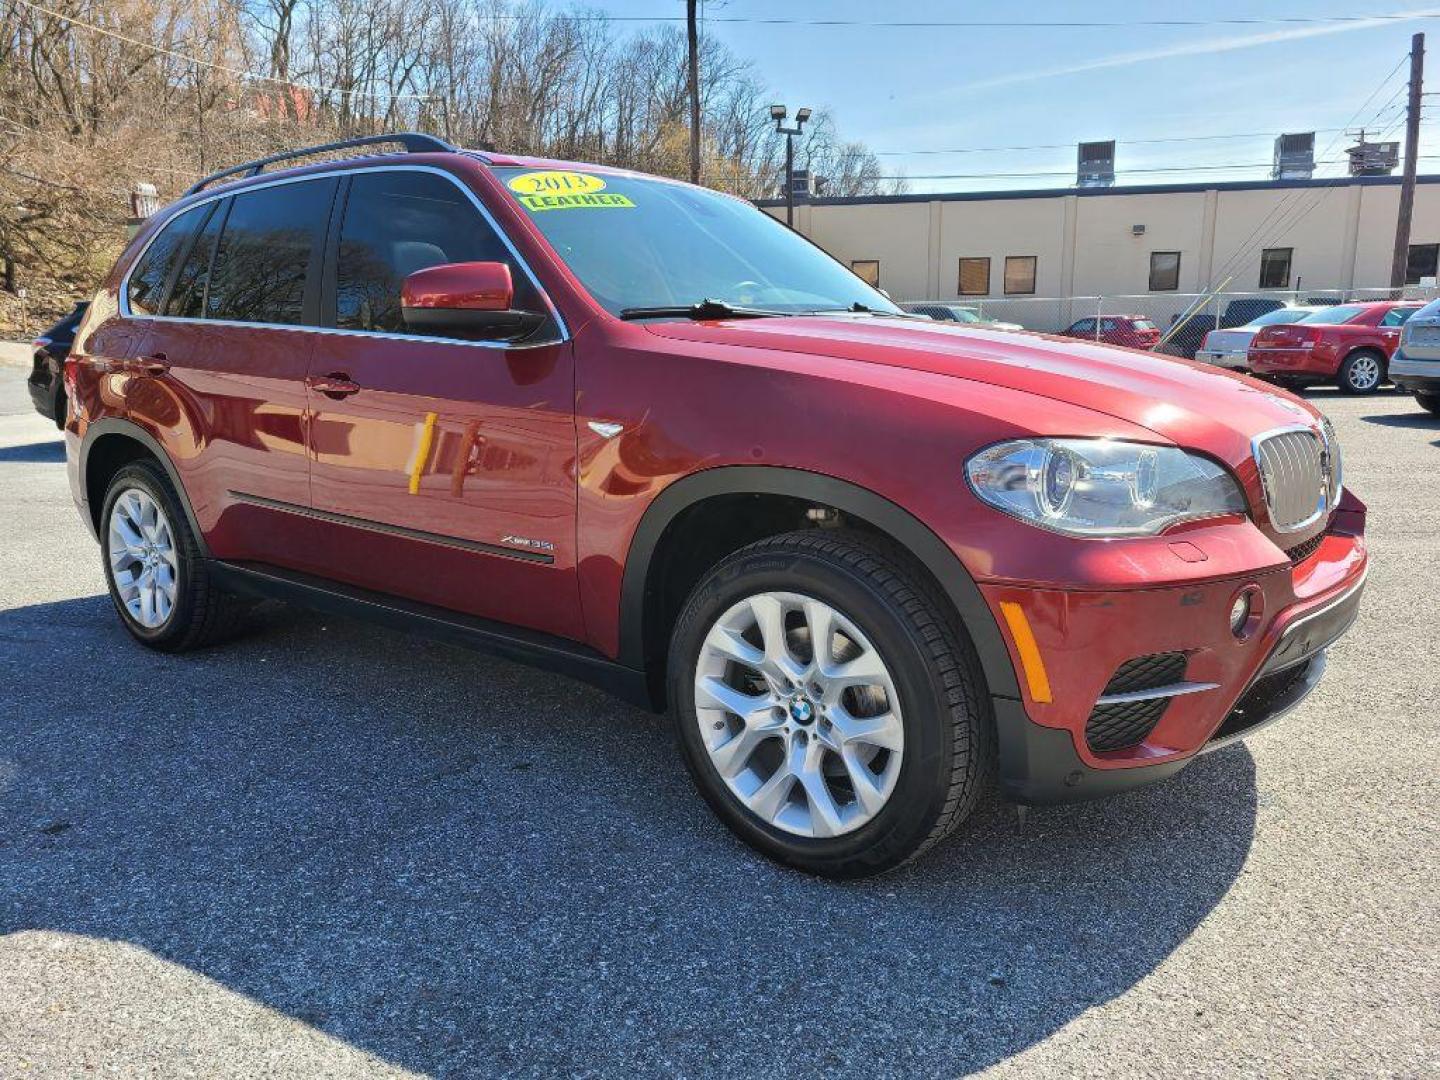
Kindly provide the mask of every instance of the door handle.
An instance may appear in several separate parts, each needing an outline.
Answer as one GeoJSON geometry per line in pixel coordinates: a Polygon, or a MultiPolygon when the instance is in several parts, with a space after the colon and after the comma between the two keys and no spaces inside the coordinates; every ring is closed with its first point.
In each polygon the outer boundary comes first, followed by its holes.
{"type": "Polygon", "coordinates": [[[361,388],[359,384],[353,381],[346,375],[342,373],[331,373],[321,376],[308,376],[305,381],[306,387],[337,400],[359,392],[361,388]]]}
{"type": "Polygon", "coordinates": [[[161,352],[149,355],[143,355],[130,362],[127,369],[136,374],[154,376],[164,375],[170,368],[166,354],[161,352]]]}

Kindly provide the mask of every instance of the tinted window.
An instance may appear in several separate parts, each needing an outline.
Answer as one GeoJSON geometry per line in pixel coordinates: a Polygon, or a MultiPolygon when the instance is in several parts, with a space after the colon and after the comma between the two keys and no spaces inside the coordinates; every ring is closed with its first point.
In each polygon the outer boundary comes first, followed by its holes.
{"type": "Polygon", "coordinates": [[[1402,325],[1419,309],[1412,307],[1395,308],[1388,312],[1381,321],[1380,326],[1391,327],[1402,325]]]}
{"type": "Polygon", "coordinates": [[[207,318],[271,324],[291,325],[303,323],[306,284],[313,258],[319,250],[330,208],[335,181],[329,179],[280,185],[235,195],[215,252],[205,313],[207,318]]]}
{"type": "Polygon", "coordinates": [[[1172,291],[1178,289],[1181,258],[1181,253],[1174,251],[1152,252],[1150,256],[1149,287],[1150,291],[1172,291]]]}
{"type": "Polygon", "coordinates": [[[187,241],[211,207],[204,205],[188,210],[168,223],[151,243],[130,276],[127,296],[131,311],[137,315],[159,315],[164,302],[164,293],[177,261],[182,257],[187,241]]]}
{"type": "Polygon", "coordinates": [[[1290,279],[1293,248],[1279,248],[1262,250],[1259,283],[1259,288],[1288,288],[1290,279]]]}
{"type": "Polygon", "coordinates": [[[226,201],[213,203],[203,208],[209,215],[185,258],[176,279],[164,312],[171,317],[200,318],[204,313],[204,305],[215,241],[225,216],[226,201]]]}
{"type": "Polygon", "coordinates": [[[1410,284],[1417,284],[1425,277],[1435,277],[1440,271],[1440,243],[1410,244],[1408,251],[1405,283],[1410,284]]]}
{"type": "Polygon", "coordinates": [[[406,329],[401,308],[401,288],[407,275],[440,264],[478,261],[503,262],[510,266],[518,309],[544,311],[536,292],[495,231],[456,185],[435,174],[415,171],[389,170],[354,175],[351,183],[338,245],[335,325],[341,329],[421,333],[406,329]]]}
{"type": "Polygon", "coordinates": [[[1069,333],[1094,333],[1096,330],[1096,320],[1092,318],[1078,320],[1070,328],[1069,333]]]}

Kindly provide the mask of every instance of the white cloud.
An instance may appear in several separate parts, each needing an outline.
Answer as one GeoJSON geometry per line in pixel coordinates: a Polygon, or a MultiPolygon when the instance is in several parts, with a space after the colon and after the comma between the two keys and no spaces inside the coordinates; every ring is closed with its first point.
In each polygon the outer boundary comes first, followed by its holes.
{"type": "Polygon", "coordinates": [[[1116,68],[1171,58],[1210,55],[1276,43],[1396,25],[1406,20],[1416,20],[1440,15],[1439,9],[1395,13],[1385,18],[1361,19],[1349,22],[1302,26],[1253,34],[1188,42],[1151,49],[1120,53],[1052,68],[1016,72],[962,85],[953,90],[958,93],[1010,86],[1086,72],[1116,68]]]}

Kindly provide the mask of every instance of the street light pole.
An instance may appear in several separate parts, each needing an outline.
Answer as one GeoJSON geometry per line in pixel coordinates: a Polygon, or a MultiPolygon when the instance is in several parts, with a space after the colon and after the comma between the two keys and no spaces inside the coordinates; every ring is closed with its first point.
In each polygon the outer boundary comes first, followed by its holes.
{"type": "Polygon", "coordinates": [[[804,123],[808,121],[812,111],[806,107],[798,108],[793,126],[785,127],[784,122],[788,114],[787,106],[780,104],[773,104],[770,109],[771,118],[775,121],[776,131],[786,136],[785,190],[787,226],[793,229],[794,205],[794,137],[800,134],[804,123]]]}

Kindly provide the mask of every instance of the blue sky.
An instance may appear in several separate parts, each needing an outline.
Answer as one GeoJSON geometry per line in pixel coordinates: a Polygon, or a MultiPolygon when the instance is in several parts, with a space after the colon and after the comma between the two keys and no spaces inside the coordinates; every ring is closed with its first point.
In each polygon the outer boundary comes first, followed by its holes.
{"type": "MultiPolygon", "coordinates": [[[[1406,67],[1381,84],[1408,49],[1411,33],[1429,31],[1430,84],[1440,90],[1440,6],[1394,0],[1286,0],[1282,2],[1053,2],[965,3],[943,0],[706,0],[709,16],[888,20],[1103,21],[1344,16],[1435,12],[1412,20],[1344,23],[1045,29],[913,28],[708,24],[706,30],[752,61],[781,102],[829,107],[844,133],[866,141],[890,171],[908,174],[913,191],[1065,186],[1071,182],[1078,140],[1116,138],[1119,183],[1261,178],[1266,175],[1275,133],[1371,124],[1399,137],[1406,67]],[[1050,173],[1057,176],[920,179],[927,174],[1050,173]],[[932,151],[1058,144],[1063,148],[1000,152],[936,153],[932,151]],[[1158,144],[1133,140],[1253,134],[1259,136],[1158,144]],[[1194,171],[1134,172],[1183,166],[1194,171]]],[[[684,14],[682,0],[605,0],[597,6],[615,15],[684,14]]],[[[1316,136],[1317,157],[1343,158],[1344,135],[1323,129],[1316,136]]],[[[1421,154],[1431,153],[1426,139],[1440,137],[1440,97],[1422,133],[1421,154]]],[[[1421,171],[1440,171],[1439,158],[1421,162],[1421,171]]],[[[1341,164],[1320,169],[1322,175],[1344,172],[1341,164]]]]}

